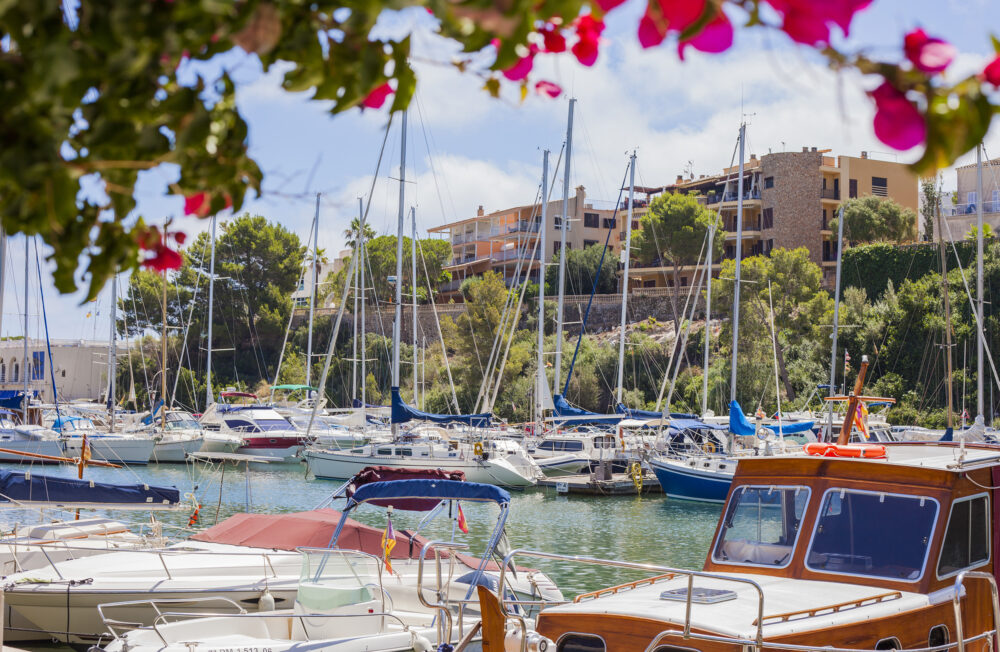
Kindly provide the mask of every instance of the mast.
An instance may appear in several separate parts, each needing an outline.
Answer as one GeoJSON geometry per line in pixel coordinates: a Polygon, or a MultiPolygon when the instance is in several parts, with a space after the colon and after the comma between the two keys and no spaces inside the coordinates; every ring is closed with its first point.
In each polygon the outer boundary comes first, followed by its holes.
{"type": "Polygon", "coordinates": [[[945,252],[944,235],[939,202],[936,210],[939,236],[939,252],[941,268],[941,290],[943,297],[945,316],[946,377],[947,407],[947,428],[953,428],[953,423],[952,350],[951,317],[950,298],[948,288],[946,256],[945,252]]]}
{"type": "Polygon", "coordinates": [[[622,292],[620,322],[619,357],[617,375],[617,403],[622,405],[623,397],[624,365],[626,333],[627,304],[629,275],[631,252],[631,227],[633,212],[635,170],[636,154],[634,149],[630,161],[630,173],[629,192],[626,227],[626,236],[624,248],[622,254],[624,266],[622,280],[622,292]]]}
{"type": "MultiPolygon", "coordinates": [[[[112,277],[111,294],[111,301],[109,335],[108,364],[108,387],[107,404],[109,415],[109,420],[110,426],[109,431],[113,433],[115,428],[115,416],[114,414],[115,394],[116,353],[115,330],[117,299],[117,273],[112,277]]],[[[27,357],[27,343],[25,346],[25,354],[27,357]]],[[[27,393],[27,383],[25,383],[25,390],[27,393]]],[[[27,381],[27,374],[24,379],[27,381]]]]}
{"type": "Polygon", "coordinates": [[[544,332],[545,266],[544,262],[546,246],[548,178],[549,150],[544,150],[543,154],[541,214],[539,228],[538,305],[537,364],[537,375],[535,387],[536,421],[538,425],[537,430],[541,430],[544,405],[542,396],[546,383],[544,360],[544,332]]]}
{"type": "Polygon", "coordinates": [[[711,316],[711,288],[713,260],[714,235],[718,220],[718,214],[716,211],[708,236],[708,247],[706,263],[707,268],[706,291],[706,303],[704,337],[704,353],[702,389],[702,416],[706,415],[708,408],[708,389],[709,357],[711,334],[710,330],[711,316]]]}
{"type": "MultiPolygon", "coordinates": [[[[165,413],[167,407],[166,400],[167,393],[166,389],[167,385],[167,274],[165,269],[162,273],[162,321],[161,344],[161,406],[160,410],[161,422],[161,432],[165,431],[166,416],[165,413]]],[[[166,241],[166,227],[163,236],[166,241]]]]}
{"type": "Polygon", "coordinates": [[[365,418],[366,406],[366,386],[367,382],[366,361],[366,332],[365,309],[365,277],[364,273],[365,265],[365,219],[363,199],[359,196],[359,213],[360,217],[358,241],[356,248],[358,260],[360,288],[361,346],[361,403],[362,417],[365,418]]]}
{"type": "Polygon", "coordinates": [[[310,386],[313,333],[313,325],[318,277],[318,224],[321,193],[316,193],[316,205],[313,223],[313,251],[311,271],[310,296],[308,326],[307,349],[305,371],[305,385],[310,386]]]}
{"type": "Polygon", "coordinates": [[[419,393],[417,369],[418,357],[418,324],[417,287],[416,242],[417,230],[416,226],[415,207],[411,207],[411,273],[412,307],[413,383],[413,397],[414,405],[419,408],[419,393]]]}
{"type": "Polygon", "coordinates": [[[0,336],[2,336],[2,328],[3,312],[4,298],[6,275],[7,233],[0,227],[0,336]]]}
{"type": "MultiPolygon", "coordinates": [[[[25,240],[24,313],[24,334],[23,353],[24,359],[22,365],[23,387],[23,423],[27,424],[28,420],[29,393],[28,366],[28,348],[29,326],[29,290],[30,286],[29,265],[29,248],[30,238],[26,233],[25,240]]],[[[112,317],[112,330],[114,321],[112,317]]]]}
{"type": "MultiPolygon", "coordinates": [[[[354,290],[353,328],[352,347],[352,382],[351,397],[352,401],[358,398],[357,386],[358,362],[358,331],[359,287],[360,265],[355,265],[354,290]]],[[[358,256],[358,249],[359,237],[356,233],[355,238],[355,247],[354,256],[358,256]]]]}
{"type": "Polygon", "coordinates": [[[739,320],[741,279],[742,233],[743,223],[743,202],[745,131],[746,124],[742,122],[739,133],[739,152],[738,183],[736,238],[735,267],[735,280],[732,325],[733,334],[732,347],[731,376],[731,401],[736,401],[739,320]]]}
{"type": "MultiPolygon", "coordinates": [[[[568,205],[568,197],[570,180],[572,145],[573,116],[576,99],[572,97],[569,101],[566,142],[566,160],[564,170],[564,175],[560,243],[560,250],[558,284],[558,300],[557,307],[553,391],[554,395],[560,393],[560,384],[562,349],[563,315],[566,255],[566,234],[569,226],[568,205]]],[[[543,261],[545,254],[544,250],[540,254],[543,261]]],[[[543,206],[546,200],[543,195],[543,206]]]]}
{"type": "MultiPolygon", "coordinates": [[[[843,204],[839,207],[838,226],[837,253],[835,275],[835,297],[832,333],[832,342],[830,376],[830,382],[828,390],[828,396],[834,396],[836,392],[836,374],[839,319],[839,308],[841,283],[842,246],[843,242],[844,220],[843,204]]],[[[829,402],[828,415],[829,435],[831,442],[833,437],[833,401],[829,402]]]]}
{"type": "Polygon", "coordinates": [[[212,370],[211,366],[212,358],[212,336],[214,293],[216,237],[216,230],[217,216],[213,214],[211,222],[211,237],[209,282],[208,301],[207,334],[206,377],[206,410],[214,401],[214,397],[212,387],[212,370]]]}
{"type": "MultiPolygon", "coordinates": [[[[396,258],[395,295],[393,332],[392,387],[398,390],[400,386],[400,349],[402,306],[402,267],[405,202],[405,161],[407,113],[404,111],[402,116],[399,191],[396,258]]],[[[392,433],[394,440],[398,433],[398,423],[392,423],[392,433]]]]}
{"type": "Polygon", "coordinates": [[[977,414],[974,423],[979,424],[984,423],[984,393],[983,389],[984,377],[984,354],[983,333],[981,327],[983,317],[984,289],[984,256],[983,181],[982,158],[982,143],[977,148],[977,272],[977,278],[976,311],[979,317],[977,325],[977,414]]]}

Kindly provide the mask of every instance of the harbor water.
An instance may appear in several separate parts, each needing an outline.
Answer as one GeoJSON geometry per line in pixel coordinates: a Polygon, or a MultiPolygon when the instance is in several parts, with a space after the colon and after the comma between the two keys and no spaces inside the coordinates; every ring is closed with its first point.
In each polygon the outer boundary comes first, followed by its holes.
{"type": "MultiPolygon", "coordinates": [[[[701,569],[720,513],[720,506],[677,501],[660,495],[608,497],[557,494],[553,488],[514,491],[506,529],[511,547],[692,569],[701,569]]],[[[200,464],[164,464],[122,469],[87,467],[85,478],[100,482],[133,483],[173,486],[196,497],[200,506],[197,527],[207,527],[238,512],[278,513],[310,510],[322,503],[342,483],[308,477],[304,464],[253,464],[249,468],[228,466],[223,474],[219,466],[200,464]]],[[[545,569],[568,597],[636,577],[608,567],[563,564],[526,558],[517,564],[545,569]]],[[[500,511],[496,505],[464,504],[463,509],[469,528],[468,536],[456,530],[455,539],[469,544],[471,553],[480,553],[500,511]]],[[[192,510],[155,512],[156,519],[163,523],[165,535],[181,540],[194,531],[186,529],[192,510]]],[[[429,538],[450,540],[455,522],[440,516],[420,528],[419,533],[429,538]]],[[[5,464],[0,468],[76,478],[76,467],[53,465],[18,466],[5,464]]],[[[379,528],[386,527],[386,510],[366,505],[353,514],[358,520],[379,528]]],[[[416,529],[425,514],[397,511],[391,516],[395,530],[416,529]]],[[[16,522],[28,523],[38,519],[38,513],[9,509],[0,513],[7,528],[16,522]]],[[[135,524],[149,523],[150,513],[142,510],[100,513],[135,524]]],[[[48,518],[73,518],[72,514],[48,511],[48,518]]],[[[341,499],[330,505],[336,510],[344,505],[341,499]]]]}

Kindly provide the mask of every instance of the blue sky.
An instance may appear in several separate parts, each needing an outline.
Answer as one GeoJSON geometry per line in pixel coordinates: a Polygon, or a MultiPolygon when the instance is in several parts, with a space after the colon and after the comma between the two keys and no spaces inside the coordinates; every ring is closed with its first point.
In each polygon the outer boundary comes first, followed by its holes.
{"type": "MultiPolygon", "coordinates": [[[[649,185],[665,184],[690,165],[695,173],[712,173],[730,162],[741,115],[748,121],[748,154],[813,146],[852,156],[865,149],[877,157],[914,161],[920,152],[895,153],[875,140],[871,130],[872,107],[862,91],[873,82],[849,75],[838,78],[807,50],[795,46],[783,35],[739,30],[734,48],[721,56],[690,52],[687,61],[679,62],[673,42],[642,52],[633,34],[644,4],[631,1],[609,15],[599,62],[588,70],[566,57],[539,57],[532,78],[558,82],[568,93],[555,100],[531,96],[521,105],[513,86],[497,101],[481,90],[482,80],[447,66],[448,48],[426,32],[427,16],[421,10],[385,17],[379,27],[390,34],[416,28],[415,55],[443,63],[416,63],[420,84],[409,122],[406,204],[416,206],[420,229],[470,216],[480,204],[488,211],[530,202],[537,188],[543,147],[558,155],[564,136],[568,94],[578,97],[571,185],[585,185],[591,199],[613,201],[631,148],[638,151],[637,182],[649,185]]],[[[253,58],[234,56],[225,61],[238,81],[238,103],[250,126],[250,151],[265,172],[264,195],[243,208],[278,221],[305,238],[313,215],[316,191],[322,193],[319,244],[334,256],[342,247],[342,231],[357,212],[357,196],[368,194],[387,118],[386,110],[329,115],[323,105],[279,90],[277,70],[265,76],[253,58]]],[[[990,51],[989,30],[1000,32],[1000,11],[995,0],[879,0],[857,17],[847,45],[883,57],[899,57],[904,33],[917,25],[956,44],[961,52],[951,71],[962,76],[982,67],[990,51]]],[[[56,338],[107,337],[108,293],[93,304],[81,305],[82,295],[58,296],[42,264],[51,335],[56,338]]],[[[375,185],[369,219],[378,233],[394,229],[397,182],[400,138],[395,127],[386,146],[386,160],[375,185]]],[[[23,237],[10,238],[2,335],[23,333],[23,237]]],[[[157,169],[145,175],[139,189],[139,213],[154,222],[183,213],[181,200],[163,195],[172,171],[157,169]]],[[[29,329],[33,337],[41,332],[37,275],[32,267],[29,329]]],[[[988,154],[1000,157],[1000,127],[994,126],[986,140],[988,154]]],[[[184,217],[176,222],[191,235],[208,227],[206,222],[184,217]]],[[[945,171],[945,186],[954,186],[954,173],[945,171]]]]}

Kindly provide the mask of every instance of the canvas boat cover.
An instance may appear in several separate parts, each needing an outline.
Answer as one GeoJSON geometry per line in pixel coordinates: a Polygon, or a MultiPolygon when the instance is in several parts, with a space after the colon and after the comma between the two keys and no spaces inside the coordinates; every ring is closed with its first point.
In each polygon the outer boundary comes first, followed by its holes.
{"type": "Polygon", "coordinates": [[[115,484],[17,471],[0,471],[0,502],[21,503],[36,503],[129,505],[176,506],[180,501],[180,491],[173,487],[160,487],[143,484],[115,484]]]}
{"type": "Polygon", "coordinates": [[[591,412],[571,405],[563,395],[558,394],[553,397],[553,410],[555,414],[554,421],[566,421],[576,425],[599,424],[618,424],[625,416],[620,414],[606,415],[591,412]]]}
{"type": "Polygon", "coordinates": [[[488,413],[460,415],[437,414],[424,412],[406,404],[402,399],[398,387],[392,387],[391,392],[391,422],[395,424],[407,422],[413,420],[425,421],[435,423],[462,423],[467,425],[484,427],[490,425],[492,414],[488,413]]]}
{"type": "MultiPolygon", "coordinates": [[[[461,481],[465,481],[465,474],[461,471],[447,471],[439,469],[401,468],[382,466],[370,466],[363,469],[353,477],[346,489],[346,497],[351,498],[358,489],[370,483],[389,481],[415,479],[431,479],[461,481]]],[[[432,509],[441,501],[437,498],[422,499],[418,498],[404,498],[400,499],[370,500],[369,503],[382,507],[392,506],[396,509],[411,511],[428,511],[432,509]]]]}
{"type": "MultiPolygon", "coordinates": [[[[755,426],[751,424],[743,412],[738,402],[734,400],[730,404],[730,424],[729,429],[733,434],[741,436],[752,436],[756,434],[755,426]]],[[[780,424],[780,429],[781,433],[786,435],[799,433],[814,429],[814,421],[806,422],[793,422],[780,424]]],[[[775,433],[779,432],[779,424],[769,424],[763,427],[775,433]]]]}
{"type": "Polygon", "coordinates": [[[431,498],[438,500],[461,500],[479,502],[493,502],[501,505],[510,503],[510,493],[494,485],[460,481],[446,480],[411,479],[388,482],[376,482],[364,485],[355,492],[351,500],[355,503],[367,502],[374,499],[431,498]]]}
{"type": "MultiPolygon", "coordinates": [[[[319,509],[310,511],[281,514],[237,514],[216,525],[190,537],[194,541],[279,550],[293,551],[300,547],[327,548],[342,517],[342,512],[331,509],[319,509]]],[[[337,549],[357,550],[379,557],[383,557],[382,538],[385,530],[365,525],[353,519],[347,518],[337,543],[337,549]]],[[[391,551],[391,559],[418,559],[422,548],[429,540],[408,530],[396,530],[395,537],[397,544],[391,551]]],[[[479,559],[466,555],[457,555],[464,565],[474,569],[478,567],[479,559]]],[[[498,570],[496,564],[491,562],[486,570],[498,570]]]]}

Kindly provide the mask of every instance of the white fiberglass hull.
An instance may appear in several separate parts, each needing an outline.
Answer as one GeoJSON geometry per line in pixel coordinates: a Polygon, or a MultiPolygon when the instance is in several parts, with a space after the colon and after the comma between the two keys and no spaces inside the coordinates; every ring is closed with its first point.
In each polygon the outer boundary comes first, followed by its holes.
{"type": "MultiPolygon", "coordinates": [[[[0,440],[0,449],[4,449],[38,455],[63,456],[62,447],[58,441],[53,439],[49,440],[45,439],[29,440],[18,439],[14,440],[0,440]]],[[[6,452],[0,452],[0,461],[4,462],[27,463],[36,464],[43,460],[6,452]]]]}
{"type": "Polygon", "coordinates": [[[232,435],[225,434],[206,431],[203,437],[202,444],[198,452],[217,453],[235,453],[243,444],[242,438],[232,435]]]}
{"type": "MultiPolygon", "coordinates": [[[[91,449],[91,458],[116,463],[122,463],[130,465],[147,465],[152,457],[154,442],[151,438],[114,437],[88,436],[88,444],[91,449]]],[[[82,444],[82,437],[72,437],[64,440],[66,456],[79,457],[82,444]]]]}
{"type": "Polygon", "coordinates": [[[534,459],[544,474],[550,477],[564,475],[578,474],[589,470],[591,461],[589,457],[584,455],[572,454],[567,453],[553,456],[534,459]]]}
{"type": "Polygon", "coordinates": [[[202,449],[203,441],[202,437],[193,437],[189,438],[173,440],[163,440],[156,442],[153,449],[151,461],[157,463],[181,463],[185,461],[189,454],[197,452],[202,449]]]}
{"type": "Polygon", "coordinates": [[[317,478],[336,479],[345,479],[350,478],[367,466],[373,465],[406,468],[439,469],[450,471],[463,471],[466,481],[509,487],[527,487],[536,485],[536,479],[525,477],[503,458],[477,459],[417,457],[377,456],[360,455],[320,449],[306,449],[304,456],[311,471],[317,478]]]}

